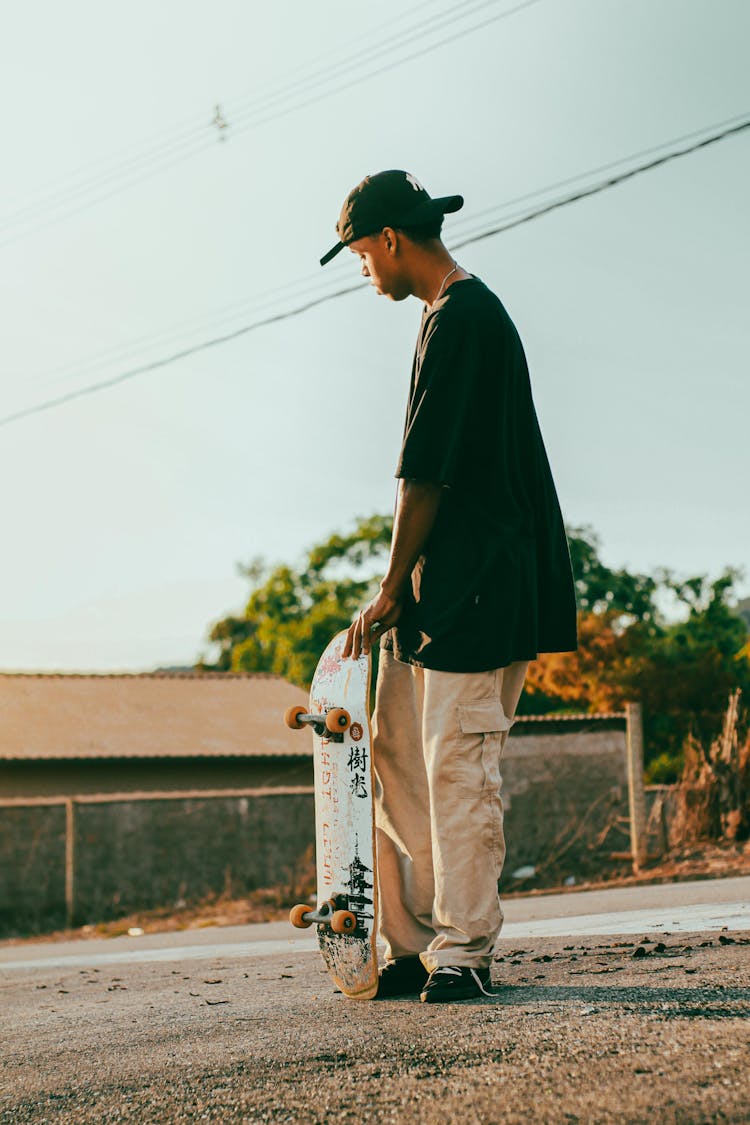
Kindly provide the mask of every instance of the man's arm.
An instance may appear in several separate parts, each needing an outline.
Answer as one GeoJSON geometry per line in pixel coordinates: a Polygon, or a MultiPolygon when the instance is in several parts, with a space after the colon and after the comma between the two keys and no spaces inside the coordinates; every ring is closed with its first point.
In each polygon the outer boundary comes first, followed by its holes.
{"type": "Polygon", "coordinates": [[[361,652],[368,653],[372,643],[397,622],[400,615],[405,591],[411,579],[412,570],[421,553],[434,524],[441,500],[443,486],[435,483],[401,479],[398,488],[393,534],[388,568],[377,596],[358,616],[349,629],[343,652],[344,657],[358,658],[361,652]]]}

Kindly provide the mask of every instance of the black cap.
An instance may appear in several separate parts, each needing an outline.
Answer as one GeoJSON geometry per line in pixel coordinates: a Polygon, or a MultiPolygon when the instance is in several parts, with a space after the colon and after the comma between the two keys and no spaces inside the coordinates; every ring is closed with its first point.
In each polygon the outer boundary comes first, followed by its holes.
{"type": "Polygon", "coordinates": [[[400,170],[388,170],[367,177],[349,193],[344,203],[336,228],[340,240],[319,260],[322,267],[346,246],[359,239],[378,232],[387,226],[395,228],[424,224],[440,215],[457,211],[463,206],[463,196],[457,195],[432,199],[415,176],[400,170]]]}

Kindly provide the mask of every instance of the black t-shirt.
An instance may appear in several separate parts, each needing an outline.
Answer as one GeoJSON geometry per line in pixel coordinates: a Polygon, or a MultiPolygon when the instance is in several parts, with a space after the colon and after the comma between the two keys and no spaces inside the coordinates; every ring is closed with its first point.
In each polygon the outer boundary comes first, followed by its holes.
{"type": "Polygon", "coordinates": [[[568,548],[562,517],[533,403],[527,366],[520,338],[500,300],[477,277],[455,282],[429,311],[425,306],[414,359],[402,450],[395,476],[445,485],[436,521],[412,575],[412,587],[397,626],[381,642],[400,660],[431,669],[455,672],[483,671],[534,658],[541,652],[573,651],[577,646],[575,596],[568,548]]]}

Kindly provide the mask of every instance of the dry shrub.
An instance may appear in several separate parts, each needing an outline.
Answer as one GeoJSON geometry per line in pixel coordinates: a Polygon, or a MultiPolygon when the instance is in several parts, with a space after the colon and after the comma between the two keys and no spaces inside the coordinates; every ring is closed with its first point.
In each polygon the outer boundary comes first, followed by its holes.
{"type": "Polygon", "coordinates": [[[675,792],[676,809],[671,831],[673,846],[701,840],[730,841],[747,839],[750,835],[750,731],[747,714],[740,711],[741,692],[738,688],[730,695],[720,735],[712,741],[707,751],[694,735],[689,737],[685,745],[685,766],[675,792]]]}

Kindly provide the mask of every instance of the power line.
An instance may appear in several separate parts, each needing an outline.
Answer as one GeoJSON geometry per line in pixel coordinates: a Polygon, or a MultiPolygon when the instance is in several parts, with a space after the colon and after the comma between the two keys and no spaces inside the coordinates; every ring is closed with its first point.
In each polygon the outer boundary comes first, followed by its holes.
{"type": "MultiPolygon", "coordinates": [[[[191,135],[157,151],[142,171],[116,168],[104,176],[100,190],[91,198],[84,198],[80,205],[66,208],[66,203],[75,204],[76,198],[87,195],[90,186],[85,184],[74,190],[69,198],[62,200],[63,211],[32,227],[10,235],[0,242],[0,246],[7,246],[30,234],[38,233],[64,219],[72,218],[94,205],[105,201],[196,155],[214,142],[208,139],[203,130],[193,140],[191,135]]],[[[393,60],[384,66],[359,75],[353,79],[307,97],[304,90],[300,90],[298,100],[292,104],[277,106],[262,104],[265,99],[260,98],[260,109],[256,106],[235,117],[245,124],[232,126],[233,135],[242,134],[353,87],[370,78],[378,76],[510,15],[542,0],[526,0],[506,12],[501,12],[480,23],[460,31],[437,42],[426,45],[409,55],[393,60]]],[[[466,13],[460,11],[436,26],[442,26],[465,17],[466,13]]],[[[472,8],[468,14],[491,3],[496,4],[500,0],[484,0],[472,8]]],[[[380,52],[379,55],[392,55],[393,46],[380,52]]],[[[284,92],[277,100],[282,102],[288,100],[289,94],[284,92]]],[[[413,35],[406,43],[414,39],[422,39],[422,35],[413,35]]],[[[351,69],[348,65],[338,71],[351,69]]],[[[402,42],[396,49],[404,47],[402,42]]]]}
{"type": "MultiPolygon", "coordinates": [[[[260,328],[295,317],[317,306],[366,287],[366,283],[358,282],[310,300],[289,310],[252,322],[237,329],[187,348],[163,358],[135,368],[113,377],[42,402],[0,418],[0,426],[5,426],[28,417],[53,409],[79,398],[107,390],[139,376],[165,367],[185,358],[236,339],[260,328]]],[[[517,216],[504,223],[469,236],[452,245],[451,249],[457,249],[492,237],[588,197],[610,189],[628,180],[750,128],[750,116],[743,121],[688,146],[667,153],[653,160],[630,169],[585,188],[517,216]]]]}
{"type": "MultiPolygon", "coordinates": [[[[443,28],[477,14],[485,8],[497,5],[502,0],[465,0],[460,4],[410,26],[401,41],[394,44],[392,38],[382,40],[382,50],[359,52],[365,64],[349,59],[335,67],[316,72],[310,78],[288,84],[277,93],[254,98],[245,109],[227,110],[232,135],[240,135],[349,89],[367,80],[381,75],[543,1],[525,0],[434,42],[423,43],[418,50],[394,59],[393,54],[443,28]],[[354,77],[336,85],[336,81],[352,69],[359,71],[354,77]],[[372,67],[382,56],[391,60],[381,66],[372,67]],[[315,87],[331,82],[335,84],[313,93],[315,87]]],[[[61,197],[50,196],[39,206],[62,210],[34,226],[27,226],[34,218],[34,205],[15,213],[0,223],[0,230],[10,231],[26,220],[26,227],[15,233],[8,233],[0,242],[0,246],[6,246],[84,211],[195,155],[216,142],[203,127],[190,129],[170,142],[143,153],[127,163],[114,166],[91,181],[75,185],[61,197]]]]}
{"type": "MultiPolygon", "coordinates": [[[[41,206],[57,207],[72,204],[84,197],[81,205],[6,240],[1,245],[6,245],[30,233],[35,233],[65,218],[72,217],[96,203],[101,202],[157,174],[183,159],[193,156],[215,144],[215,137],[209,135],[206,124],[198,126],[192,124],[175,132],[154,137],[153,145],[123,162],[106,167],[89,181],[73,182],[67,192],[53,194],[12,214],[0,222],[0,229],[11,227],[41,206]],[[91,199],[84,198],[93,189],[95,196],[91,199]]],[[[335,77],[342,64],[334,61],[333,66],[314,71],[308,79],[296,79],[261,93],[243,97],[230,113],[233,124],[240,113],[245,117],[254,112],[266,113],[276,103],[282,103],[312,80],[331,74],[335,77]]],[[[422,21],[406,29],[407,34],[423,27],[422,21]]],[[[435,0],[427,0],[415,10],[429,6],[435,0]]],[[[463,0],[458,9],[466,7],[473,0],[463,0]]],[[[451,18],[460,20],[464,13],[460,11],[451,18]]],[[[496,3],[500,0],[483,0],[496,3]]],[[[440,11],[438,18],[445,14],[440,11]]]]}
{"type": "MultiPolygon", "coordinates": [[[[92,166],[93,178],[89,181],[80,179],[86,170],[75,173],[67,188],[75,194],[89,186],[96,186],[103,179],[107,180],[114,176],[122,176],[132,164],[164,155],[165,145],[173,145],[196,139],[205,144],[214,144],[214,138],[207,140],[207,122],[197,126],[192,119],[191,122],[156,134],[145,142],[146,146],[127,154],[107,160],[99,170],[92,166]]],[[[242,95],[236,108],[259,106],[282,99],[310,80],[330,72],[330,63],[301,78],[297,77],[290,83],[279,83],[260,94],[242,95]]],[[[32,211],[40,205],[55,203],[59,199],[61,185],[56,184],[54,189],[0,220],[1,228],[32,211]]],[[[329,56],[335,72],[336,67],[341,65],[336,59],[343,53],[348,54],[348,48],[344,47],[329,56]]],[[[433,5],[436,0],[425,0],[408,12],[408,16],[433,5]]],[[[398,25],[405,17],[401,15],[394,18],[393,24],[398,25]]],[[[463,8],[471,0],[464,0],[458,7],[463,8]]],[[[233,120],[237,111],[233,106],[232,113],[233,120]]]]}
{"type": "MultiPolygon", "coordinates": [[[[508,18],[542,1],[543,0],[522,0],[512,7],[498,12],[479,23],[461,29],[437,42],[425,44],[417,51],[393,60],[383,66],[365,73],[361,73],[354,79],[332,89],[327,90],[308,101],[299,102],[278,114],[251,123],[262,124],[320,99],[348,89],[362,81],[380,75],[423,56],[501,20],[508,18]]],[[[439,22],[435,20],[427,20],[422,23],[430,25],[427,35],[462,18],[477,14],[481,9],[496,5],[500,0],[480,0],[466,11],[446,18],[439,22]]],[[[394,45],[391,37],[383,41],[384,50],[378,52],[378,56],[392,56],[395,51],[401,50],[411,41],[424,39],[423,35],[413,35],[408,39],[394,45]]],[[[359,63],[343,66],[341,73],[354,69],[360,69],[359,63]]],[[[371,52],[367,51],[364,57],[369,61],[373,61],[371,52]]]]}
{"type": "MultiPolygon", "coordinates": [[[[390,56],[402,49],[405,44],[432,34],[446,26],[466,18],[482,9],[497,5],[505,0],[462,0],[435,14],[421,20],[397,34],[392,23],[386,24],[387,35],[380,40],[373,42],[367,39],[367,45],[352,53],[348,51],[337,52],[345,55],[345,61],[335,63],[333,68],[326,66],[301,79],[286,86],[277,94],[273,94],[270,99],[274,103],[310,90],[355,70],[360,70],[363,62],[367,63],[380,56],[390,56]]],[[[257,98],[251,98],[243,110],[242,103],[232,110],[233,121],[242,120],[257,111],[259,103],[257,98]]],[[[420,5],[408,14],[412,15],[425,5],[420,5]]],[[[396,60],[394,65],[401,65],[402,60],[396,60]]],[[[269,99],[261,98],[260,104],[269,99]]],[[[357,80],[370,76],[366,74],[357,80]]],[[[507,14],[515,14],[511,10],[507,14]]],[[[503,17],[507,13],[499,13],[503,17]]]]}
{"type": "MultiPolygon", "coordinates": [[[[505,210],[515,204],[522,203],[560,188],[569,186],[580,181],[626,164],[663,151],[665,147],[679,145],[685,142],[705,138],[707,134],[712,135],[719,131],[741,123],[746,119],[746,114],[737,115],[672,138],[668,141],[643,149],[628,153],[627,155],[589,169],[585,172],[549,183],[542,187],[505,201],[501,209],[505,210]]],[[[498,213],[498,205],[492,205],[452,223],[454,233],[459,227],[472,226],[479,218],[485,218],[485,223],[492,220],[486,217],[498,213]]]]}
{"type": "Polygon", "coordinates": [[[716,143],[722,139],[750,128],[750,118],[745,121],[726,129],[722,132],[694,143],[687,147],[673,151],[646,163],[618,174],[598,183],[543,206],[523,216],[467,237],[455,244],[454,248],[459,249],[521,225],[541,216],[613,187],[619,184],[673,160],[695,152],[716,143]]]}
{"type": "Polygon", "coordinates": [[[152,347],[158,343],[165,343],[170,340],[185,338],[186,331],[205,331],[259,310],[290,299],[301,299],[311,295],[320,294],[343,281],[344,275],[350,275],[350,263],[344,259],[322,279],[320,267],[316,272],[259,292],[251,294],[222,306],[205,316],[198,318],[194,317],[136,339],[119,343],[76,362],[64,364],[51,370],[23,375],[25,381],[55,382],[68,376],[82,373],[92,368],[107,366],[152,347]]]}
{"type": "Polygon", "coordinates": [[[273,315],[207,341],[113,377],[22,410],[0,419],[0,427],[21,419],[62,405],[73,400],[109,389],[147,373],[157,370],[180,360],[238,338],[258,328],[276,323],[296,316],[316,306],[366,286],[361,282],[309,301],[288,311],[273,315]]]}
{"type": "MultiPolygon", "coordinates": [[[[113,346],[86,358],[36,375],[24,375],[26,381],[58,382],[73,374],[82,375],[91,369],[125,361],[158,344],[163,345],[184,339],[187,329],[192,336],[197,332],[210,333],[240,317],[280,303],[296,291],[299,300],[321,295],[340,283],[351,270],[348,262],[341,260],[330,265],[321,276],[321,270],[231,302],[200,318],[195,317],[143,337],[113,346]]],[[[556,181],[452,221],[451,233],[454,240],[458,236],[462,239],[485,230],[488,222],[505,222],[525,213],[525,209],[509,211],[511,207],[545,195],[558,188],[588,180],[593,176],[664,150],[665,146],[673,146],[689,140],[697,139],[742,122],[744,117],[734,116],[638,151],[632,152],[608,162],[556,181]],[[478,219],[485,221],[477,227],[478,219]]]]}

